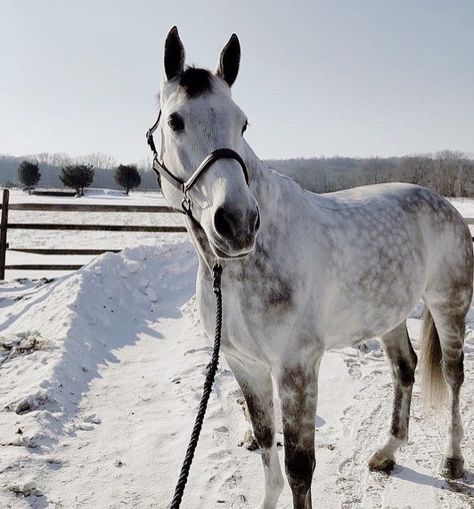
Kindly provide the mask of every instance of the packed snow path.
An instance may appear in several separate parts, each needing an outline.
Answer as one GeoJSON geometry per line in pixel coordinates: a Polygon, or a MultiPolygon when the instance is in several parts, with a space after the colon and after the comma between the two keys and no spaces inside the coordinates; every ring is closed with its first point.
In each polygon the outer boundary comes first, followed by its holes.
{"type": "MultiPolygon", "coordinates": [[[[130,249],[118,255],[106,254],[79,271],[52,283],[13,282],[0,285],[1,397],[0,439],[3,446],[0,461],[0,508],[165,508],[170,501],[192,427],[212,343],[202,335],[194,299],[196,263],[191,244],[185,243],[130,249]]],[[[466,381],[463,393],[464,448],[467,472],[462,480],[448,483],[436,475],[445,428],[439,420],[421,416],[418,381],[415,387],[409,444],[401,449],[393,476],[370,473],[365,463],[371,451],[387,431],[391,412],[392,390],[388,366],[375,340],[358,349],[349,349],[325,354],[321,370],[318,413],[316,424],[317,464],[313,486],[315,508],[474,508],[474,334],[469,334],[466,346],[466,381]]],[[[230,371],[222,360],[183,502],[183,508],[255,508],[260,500],[263,476],[258,451],[252,453],[239,445],[249,427],[238,401],[241,394],[230,371]]],[[[287,485],[277,507],[291,508],[291,497],[287,485]]],[[[419,319],[413,317],[409,324],[411,337],[418,338],[419,319]]]]}

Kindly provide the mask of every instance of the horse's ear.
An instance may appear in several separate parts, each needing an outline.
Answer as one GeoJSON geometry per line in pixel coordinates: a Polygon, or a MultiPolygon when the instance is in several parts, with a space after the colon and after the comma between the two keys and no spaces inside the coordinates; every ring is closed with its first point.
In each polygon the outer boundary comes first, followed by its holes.
{"type": "Polygon", "coordinates": [[[184,67],[185,55],[185,51],[176,26],[174,26],[168,34],[165,42],[164,61],[165,74],[168,80],[170,80],[182,73],[184,67]]]}
{"type": "Polygon", "coordinates": [[[239,39],[234,32],[229,40],[221,52],[218,65],[216,70],[216,74],[225,81],[226,81],[230,88],[233,84],[237,76],[239,69],[241,51],[239,39]]]}

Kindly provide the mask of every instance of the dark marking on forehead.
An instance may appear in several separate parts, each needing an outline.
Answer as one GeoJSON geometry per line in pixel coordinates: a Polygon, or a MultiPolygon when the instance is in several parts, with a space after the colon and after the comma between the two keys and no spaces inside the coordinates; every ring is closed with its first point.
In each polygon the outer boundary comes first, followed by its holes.
{"type": "Polygon", "coordinates": [[[194,98],[206,93],[212,92],[212,86],[213,76],[211,72],[206,69],[191,67],[187,67],[179,77],[179,84],[186,94],[187,98],[194,98]]]}

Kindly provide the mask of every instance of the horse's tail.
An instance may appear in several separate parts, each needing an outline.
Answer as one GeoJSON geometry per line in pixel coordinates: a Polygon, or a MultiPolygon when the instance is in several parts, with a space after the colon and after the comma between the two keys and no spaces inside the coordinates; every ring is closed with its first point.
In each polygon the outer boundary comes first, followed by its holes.
{"type": "Polygon", "coordinates": [[[433,319],[430,312],[426,307],[423,317],[421,336],[421,398],[425,409],[431,408],[439,410],[446,398],[447,392],[447,386],[441,369],[442,353],[439,336],[433,319]]]}

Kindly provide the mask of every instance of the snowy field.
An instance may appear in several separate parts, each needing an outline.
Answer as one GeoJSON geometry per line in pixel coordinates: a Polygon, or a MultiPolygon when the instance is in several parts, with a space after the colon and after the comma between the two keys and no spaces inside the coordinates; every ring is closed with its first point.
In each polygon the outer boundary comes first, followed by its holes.
{"type": "MultiPolygon", "coordinates": [[[[122,253],[101,255],[80,270],[53,280],[13,279],[26,274],[7,273],[7,282],[0,284],[0,441],[0,508],[95,508],[166,508],[172,494],[199,401],[205,368],[210,358],[211,343],[201,332],[194,298],[197,261],[192,247],[183,234],[161,234],[70,232],[13,232],[9,236],[10,245],[57,247],[83,247],[99,248],[128,246],[122,253]]],[[[445,436],[443,419],[423,415],[419,399],[419,381],[415,384],[409,442],[398,454],[398,464],[391,476],[369,472],[365,461],[389,427],[393,391],[388,366],[375,340],[358,349],[349,348],[325,354],[321,369],[316,439],[317,465],[313,483],[314,507],[326,509],[404,508],[473,508],[474,500],[474,308],[469,315],[465,355],[466,379],[462,395],[462,414],[465,428],[464,449],[467,470],[463,478],[449,483],[437,475],[440,451],[445,436]]],[[[237,401],[241,394],[228,367],[222,359],[182,508],[256,508],[261,495],[263,474],[259,454],[239,446],[249,426],[237,401]]],[[[63,214],[12,211],[11,221],[169,224],[182,218],[173,215],[139,214],[63,214]]],[[[96,193],[72,203],[162,203],[161,196],[151,193],[136,193],[129,196],[96,193]]],[[[421,308],[415,309],[409,321],[409,331],[417,350],[421,308]]],[[[465,217],[474,217],[474,200],[455,200],[455,204],[465,217]]],[[[290,490],[286,485],[278,506],[283,509],[291,508],[290,490]]],[[[46,262],[42,257],[27,255],[13,260],[10,252],[9,262],[46,262]]],[[[10,201],[47,200],[14,192],[10,201]]],[[[71,257],[60,257],[60,262],[71,263],[71,257]]]]}

